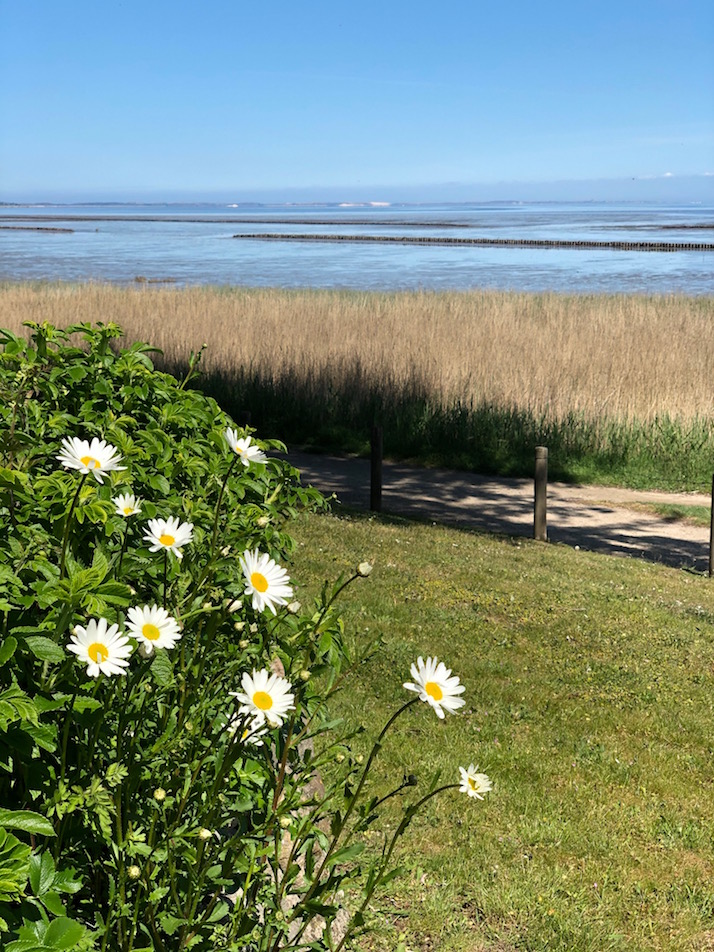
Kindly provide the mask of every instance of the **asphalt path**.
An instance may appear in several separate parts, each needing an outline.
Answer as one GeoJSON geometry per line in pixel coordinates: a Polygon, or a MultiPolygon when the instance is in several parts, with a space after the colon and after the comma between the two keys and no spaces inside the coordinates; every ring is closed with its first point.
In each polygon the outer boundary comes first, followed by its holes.
{"type": "MultiPolygon", "coordinates": [[[[618,488],[549,483],[548,488],[547,520],[548,541],[615,555],[637,557],[699,572],[709,571],[709,528],[659,517],[638,507],[660,503],[710,506],[709,495],[628,490],[618,488]]],[[[512,536],[533,537],[534,480],[484,477],[467,472],[413,467],[384,461],[383,466],[382,513],[512,536]]],[[[335,494],[334,508],[370,509],[370,461],[366,459],[320,455],[291,451],[287,459],[301,471],[303,483],[314,486],[327,495],[335,494]]]]}

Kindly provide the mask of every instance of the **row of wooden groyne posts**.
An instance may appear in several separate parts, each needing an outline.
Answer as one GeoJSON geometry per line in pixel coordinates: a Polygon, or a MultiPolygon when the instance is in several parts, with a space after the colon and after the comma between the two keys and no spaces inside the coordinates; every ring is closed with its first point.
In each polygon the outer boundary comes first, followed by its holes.
{"type": "Polygon", "coordinates": [[[714,251],[714,243],[697,242],[681,243],[582,240],[578,241],[549,239],[469,238],[421,236],[376,235],[261,233],[235,234],[233,238],[240,239],[278,241],[355,242],[370,242],[410,244],[477,246],[592,249],[610,250],[668,252],[691,251],[714,251]]]}

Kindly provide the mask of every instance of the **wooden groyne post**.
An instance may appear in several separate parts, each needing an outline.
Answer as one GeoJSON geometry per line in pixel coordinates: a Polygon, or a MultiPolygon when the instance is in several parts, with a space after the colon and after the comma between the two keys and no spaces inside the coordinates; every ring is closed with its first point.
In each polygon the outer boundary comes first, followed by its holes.
{"type": "Polygon", "coordinates": [[[381,426],[374,425],[371,430],[370,485],[370,511],[381,512],[382,506],[382,469],[383,447],[383,432],[381,426]]]}
{"type": "Polygon", "coordinates": [[[547,541],[547,492],[548,448],[543,446],[536,446],[535,451],[534,503],[534,539],[540,541],[547,541]]]}

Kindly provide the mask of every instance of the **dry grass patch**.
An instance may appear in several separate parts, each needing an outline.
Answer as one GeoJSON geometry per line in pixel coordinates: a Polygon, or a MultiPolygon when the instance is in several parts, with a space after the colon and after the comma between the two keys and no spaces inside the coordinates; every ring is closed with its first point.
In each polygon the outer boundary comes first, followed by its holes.
{"type": "Polygon", "coordinates": [[[188,353],[206,343],[205,368],[228,375],[246,367],[258,368],[265,377],[297,376],[329,390],[358,375],[366,384],[420,390],[446,406],[456,401],[523,408],[561,418],[572,413],[647,421],[662,413],[688,421],[714,411],[711,369],[714,364],[714,299],[673,296],[532,294],[511,292],[417,292],[381,293],[228,288],[123,288],[109,285],[11,284],[0,287],[1,323],[16,331],[24,320],[46,320],[63,326],[76,321],[117,321],[131,339],[149,340],[163,350],[170,364],[184,364],[188,353]]]}

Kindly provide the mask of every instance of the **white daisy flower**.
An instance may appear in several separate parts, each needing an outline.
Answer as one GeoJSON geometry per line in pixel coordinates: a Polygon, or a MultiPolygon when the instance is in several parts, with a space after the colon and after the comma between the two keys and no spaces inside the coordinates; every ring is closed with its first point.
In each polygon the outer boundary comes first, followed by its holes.
{"type": "Polygon", "coordinates": [[[79,659],[87,663],[87,674],[91,677],[98,677],[100,673],[110,676],[116,674],[124,675],[129,663],[126,658],[133,652],[127,637],[119,634],[118,625],[114,624],[108,627],[106,619],[89,619],[86,627],[75,626],[67,650],[77,655],[79,659]]]}
{"type": "Polygon", "coordinates": [[[477,773],[478,767],[471,763],[467,769],[459,767],[461,778],[461,784],[458,791],[468,794],[468,796],[482,800],[484,799],[483,795],[492,789],[492,783],[487,775],[482,773],[477,773]]]}
{"type": "MultiPolygon", "coordinates": [[[[251,720],[249,724],[245,726],[243,717],[237,716],[229,721],[226,725],[226,729],[229,734],[233,735],[239,730],[241,730],[241,742],[251,744],[258,747],[264,745],[261,739],[267,732],[267,728],[264,721],[256,717],[251,720]]],[[[238,696],[235,692],[232,696],[238,696]]]]}
{"type": "Polygon", "coordinates": [[[117,514],[126,518],[132,515],[141,513],[142,510],[140,504],[141,500],[136,498],[133,494],[125,493],[111,499],[115,505],[117,514]]]}
{"type": "Polygon", "coordinates": [[[250,436],[239,438],[237,432],[231,428],[227,428],[225,432],[225,437],[229,446],[235,453],[239,455],[244,466],[248,467],[252,463],[261,463],[265,461],[267,457],[263,451],[258,448],[253,442],[250,436]]]}
{"type": "Polygon", "coordinates": [[[155,648],[169,649],[173,648],[182,635],[179,625],[175,619],[164,609],[154,604],[153,606],[133,607],[127,611],[128,619],[126,627],[129,632],[140,641],[146,655],[152,654],[155,648]]]}
{"type": "Polygon", "coordinates": [[[154,552],[162,550],[170,550],[179,560],[183,557],[180,547],[191,542],[193,533],[193,523],[180,523],[178,518],[172,517],[167,520],[161,519],[148,520],[148,531],[143,538],[150,543],[150,551],[154,552]]]}
{"type": "Polygon", "coordinates": [[[242,703],[238,713],[254,717],[253,726],[258,727],[266,724],[271,728],[281,726],[288,711],[294,709],[294,696],[290,691],[291,685],[287,680],[265,669],[256,672],[254,668],[252,676],[247,673],[243,674],[241,683],[243,692],[231,692],[231,696],[235,697],[242,703]]]}
{"type": "Polygon", "coordinates": [[[61,446],[62,452],[56,457],[66,468],[79,470],[83,474],[91,472],[98,482],[103,483],[103,475],[112,470],[123,470],[127,468],[118,464],[122,458],[115,447],[95,437],[91,442],[74,437],[63,439],[61,446]]]}
{"type": "Polygon", "coordinates": [[[276,615],[276,606],[284,606],[293,594],[293,588],[288,584],[289,578],[287,572],[265,553],[261,553],[256,549],[251,552],[246,550],[239,560],[246,582],[245,593],[252,596],[252,605],[255,611],[262,611],[266,606],[276,615]]]}
{"type": "Polygon", "coordinates": [[[451,670],[446,668],[443,662],[438,662],[437,658],[427,658],[426,664],[420,655],[416,664],[412,664],[410,670],[415,683],[407,682],[402,685],[407,689],[417,692],[421,700],[426,702],[432,706],[439,718],[444,718],[444,709],[452,713],[465,704],[464,700],[456,695],[463,693],[465,689],[459,682],[458,676],[451,677],[451,670]]]}

